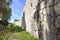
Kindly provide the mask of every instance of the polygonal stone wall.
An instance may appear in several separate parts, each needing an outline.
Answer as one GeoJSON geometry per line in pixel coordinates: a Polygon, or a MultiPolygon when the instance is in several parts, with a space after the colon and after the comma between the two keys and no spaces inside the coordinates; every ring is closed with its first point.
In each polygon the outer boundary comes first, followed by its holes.
{"type": "MultiPolygon", "coordinates": [[[[25,12],[25,17],[26,31],[27,31],[32,35],[41,39],[42,40],[60,40],[60,30],[59,32],[60,28],[60,0],[26,0],[26,3],[23,11],[25,12]]],[[[24,13],[23,12],[23,14],[24,14],[24,13]]]]}

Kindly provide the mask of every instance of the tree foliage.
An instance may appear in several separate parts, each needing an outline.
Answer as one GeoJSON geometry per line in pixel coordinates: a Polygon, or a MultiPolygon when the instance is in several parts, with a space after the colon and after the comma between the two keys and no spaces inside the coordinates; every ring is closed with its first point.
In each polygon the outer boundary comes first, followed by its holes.
{"type": "Polygon", "coordinates": [[[11,16],[12,13],[11,12],[10,4],[12,3],[12,0],[0,0],[0,17],[1,21],[5,23],[6,24],[11,16]]]}

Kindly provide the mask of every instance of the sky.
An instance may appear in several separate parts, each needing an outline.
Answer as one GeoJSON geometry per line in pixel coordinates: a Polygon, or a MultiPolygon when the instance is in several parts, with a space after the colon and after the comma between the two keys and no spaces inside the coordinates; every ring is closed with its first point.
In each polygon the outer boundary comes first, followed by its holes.
{"type": "Polygon", "coordinates": [[[26,0],[13,0],[11,5],[10,6],[12,10],[12,15],[10,19],[10,23],[11,21],[13,24],[14,20],[14,19],[19,20],[22,18],[23,9],[25,4],[26,0]]]}

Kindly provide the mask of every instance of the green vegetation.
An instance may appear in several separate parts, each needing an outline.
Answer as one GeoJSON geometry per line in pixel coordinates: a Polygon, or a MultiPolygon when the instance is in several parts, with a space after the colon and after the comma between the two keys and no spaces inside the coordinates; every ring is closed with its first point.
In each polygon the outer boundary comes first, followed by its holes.
{"type": "Polygon", "coordinates": [[[12,0],[7,0],[9,1],[5,0],[0,0],[0,20],[1,18],[0,23],[2,26],[0,26],[0,35],[0,40],[8,40],[9,37],[14,33],[19,33],[17,34],[16,34],[18,39],[21,40],[38,40],[32,36],[27,32],[25,31],[20,27],[12,24],[13,25],[9,25],[8,21],[10,18],[12,14],[11,12],[11,8],[9,7],[12,2],[12,0]],[[1,28],[2,27],[3,25],[3,28],[1,28]],[[7,25],[8,25],[8,26],[7,27],[7,25]]]}
{"type": "Polygon", "coordinates": [[[7,27],[6,25],[6,29],[11,29],[11,31],[18,32],[19,32],[23,31],[22,27],[21,27],[14,25],[10,26],[12,25],[8,25],[7,27]]]}
{"type": "MultiPolygon", "coordinates": [[[[0,0],[0,19],[2,20],[0,20],[3,24],[4,26],[8,25],[8,21],[10,18],[12,14],[11,12],[11,8],[9,7],[12,2],[12,0],[7,0],[9,1],[5,0],[0,0]]],[[[1,23],[0,22],[0,24],[1,24],[1,23]]]]}
{"type": "Polygon", "coordinates": [[[9,25],[5,27],[7,28],[5,29],[9,29],[10,31],[4,34],[1,36],[0,35],[0,40],[8,40],[9,37],[14,33],[19,33],[17,34],[16,34],[18,39],[21,40],[39,40],[29,34],[28,32],[24,31],[21,27],[14,25],[13,26],[9,25]],[[10,30],[10,29],[11,29],[12,30],[10,30]]]}
{"type": "Polygon", "coordinates": [[[13,32],[9,32],[7,33],[6,33],[1,36],[0,35],[0,40],[8,40],[8,39],[12,33],[13,32]]]}
{"type": "Polygon", "coordinates": [[[20,31],[18,35],[17,33],[17,38],[19,38],[19,40],[39,40],[37,39],[32,36],[27,32],[26,31],[22,31],[21,33],[20,31]]]}

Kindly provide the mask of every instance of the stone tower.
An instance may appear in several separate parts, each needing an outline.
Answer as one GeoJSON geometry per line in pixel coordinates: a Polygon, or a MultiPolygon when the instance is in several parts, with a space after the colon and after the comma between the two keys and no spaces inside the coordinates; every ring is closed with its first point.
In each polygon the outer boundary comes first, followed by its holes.
{"type": "Polygon", "coordinates": [[[26,31],[27,31],[32,35],[35,37],[40,38],[42,40],[60,40],[60,0],[26,0],[26,3],[23,11],[24,13],[23,14],[25,15],[24,19],[25,19],[23,22],[24,23],[25,20],[25,22],[26,26],[24,27],[26,27],[26,31]]]}

